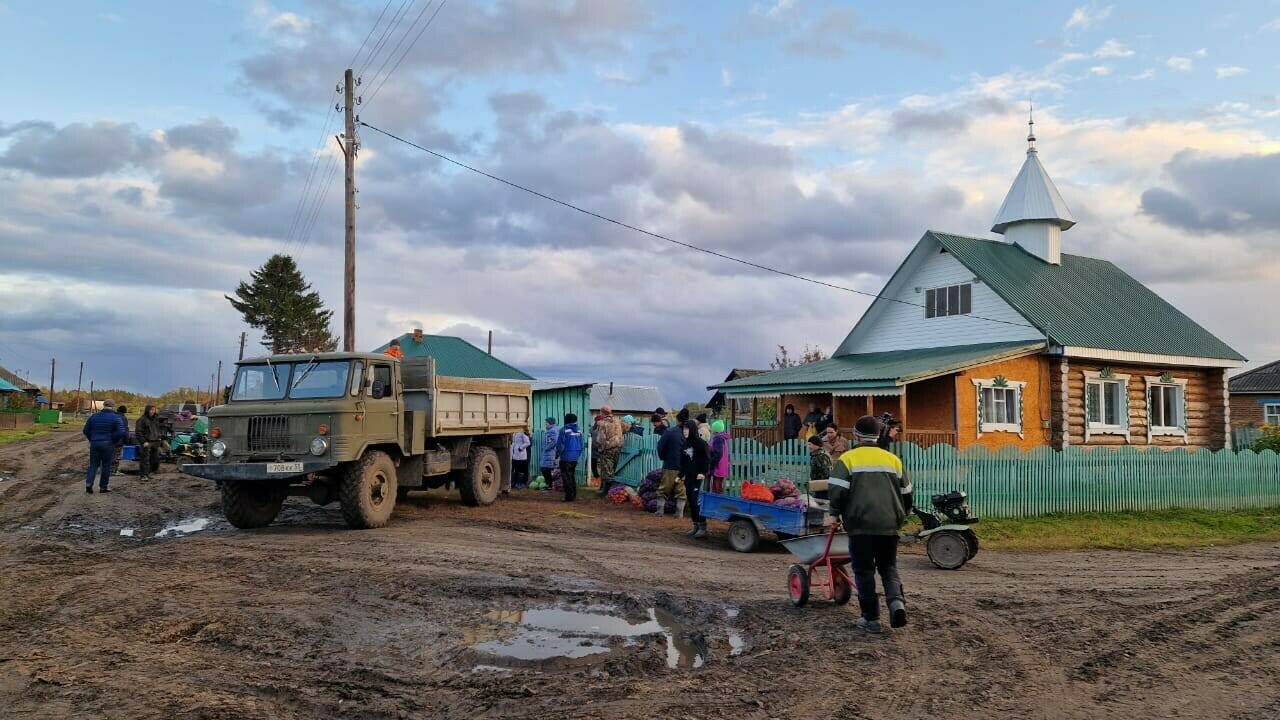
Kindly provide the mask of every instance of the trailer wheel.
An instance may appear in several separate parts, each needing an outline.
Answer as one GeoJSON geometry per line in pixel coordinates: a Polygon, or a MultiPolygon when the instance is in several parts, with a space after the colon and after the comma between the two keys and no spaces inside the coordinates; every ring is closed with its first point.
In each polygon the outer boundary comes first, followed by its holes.
{"type": "Polygon", "coordinates": [[[929,536],[926,542],[926,551],[932,563],[939,568],[952,570],[960,568],[967,561],[969,545],[960,533],[949,530],[944,530],[929,536]]]}
{"type": "Polygon", "coordinates": [[[397,493],[396,470],[391,458],[383,451],[371,450],[347,470],[340,482],[340,504],[343,517],[349,527],[356,529],[368,529],[381,527],[389,523],[397,493]]]}
{"type": "Polygon", "coordinates": [[[759,545],[759,532],[754,523],[746,518],[739,517],[733,519],[730,524],[728,535],[729,544],[733,550],[744,553],[753,552],[759,545]]]}
{"type": "Polygon", "coordinates": [[[470,506],[490,505],[496,500],[499,494],[501,482],[501,468],[496,452],[490,447],[476,446],[472,448],[467,469],[458,482],[458,488],[464,504],[470,506]]]}
{"type": "MultiPolygon", "coordinates": [[[[844,605],[848,604],[852,597],[854,588],[843,573],[836,569],[831,579],[834,586],[834,595],[833,600],[836,605],[844,605]]],[[[848,572],[852,572],[851,567],[848,572]]]]}
{"type": "Polygon", "coordinates": [[[978,537],[972,529],[967,529],[961,533],[967,545],[967,559],[972,559],[979,552],[979,542],[978,537]]]}
{"type": "Polygon", "coordinates": [[[272,523],[279,513],[288,492],[287,484],[270,482],[228,481],[221,482],[221,495],[223,512],[228,521],[238,529],[252,529],[264,527],[272,523]]]}
{"type": "Polygon", "coordinates": [[[798,564],[793,564],[789,567],[788,576],[788,593],[793,606],[800,607],[805,605],[809,599],[810,589],[809,572],[805,566],[798,564]]]}

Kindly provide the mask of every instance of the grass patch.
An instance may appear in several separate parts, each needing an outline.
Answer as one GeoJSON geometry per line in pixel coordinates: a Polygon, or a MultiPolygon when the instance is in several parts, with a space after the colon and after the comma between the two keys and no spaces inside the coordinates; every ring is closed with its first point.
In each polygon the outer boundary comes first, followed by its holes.
{"type": "Polygon", "coordinates": [[[1280,540],[1280,507],[1231,511],[1214,511],[1183,509],[1139,512],[1064,514],[1017,519],[984,519],[975,527],[984,548],[1018,551],[1093,549],[1185,548],[1280,540]]]}
{"type": "Polygon", "coordinates": [[[67,426],[48,424],[37,424],[31,428],[22,430],[0,430],[0,445],[11,443],[35,437],[52,432],[69,429],[67,426]]]}

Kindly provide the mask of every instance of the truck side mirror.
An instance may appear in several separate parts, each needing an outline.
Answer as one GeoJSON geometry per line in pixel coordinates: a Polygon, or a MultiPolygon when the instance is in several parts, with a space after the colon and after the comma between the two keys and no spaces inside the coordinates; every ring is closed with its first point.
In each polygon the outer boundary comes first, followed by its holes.
{"type": "Polygon", "coordinates": [[[386,393],[386,388],[382,380],[376,380],[372,382],[370,394],[373,399],[380,399],[384,397],[386,393]]]}

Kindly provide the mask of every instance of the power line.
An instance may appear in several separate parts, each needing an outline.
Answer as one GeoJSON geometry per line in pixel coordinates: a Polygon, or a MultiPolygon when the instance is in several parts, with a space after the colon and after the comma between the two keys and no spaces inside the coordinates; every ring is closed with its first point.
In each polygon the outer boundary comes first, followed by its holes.
{"type": "MultiPolygon", "coordinates": [[[[405,139],[361,120],[360,124],[394,140],[415,148],[454,165],[508,186],[575,211],[650,237],[682,247],[760,270],[834,289],[924,309],[923,305],[843,286],[771,267],[674,239],[586,209],[468,165],[405,139]]],[[[1007,325],[1039,329],[1032,325],[970,314],[966,317],[1007,325]]]]}
{"type": "MultiPolygon", "coordinates": [[[[364,103],[367,109],[368,104],[371,103],[388,79],[393,74],[429,27],[444,6],[447,0],[441,0],[432,15],[423,26],[410,44],[399,57],[394,65],[389,72],[385,75],[371,94],[369,100],[364,103]]],[[[412,30],[412,25],[405,35],[412,30]]],[[[429,3],[427,7],[431,7],[429,3]]]]}
{"type": "Polygon", "coordinates": [[[304,231],[300,236],[300,241],[297,247],[298,252],[304,249],[310,240],[311,234],[320,213],[323,208],[323,203],[336,176],[338,165],[337,159],[331,156],[328,172],[315,197],[312,210],[304,231]]]}
{"type": "Polygon", "coordinates": [[[366,58],[364,63],[357,71],[356,75],[363,75],[365,70],[376,60],[389,37],[393,34],[395,30],[407,14],[406,10],[415,0],[403,0],[392,19],[384,29],[374,47],[366,58]]]}
{"type": "MultiPolygon", "coordinates": [[[[328,114],[310,164],[308,172],[290,228],[286,237],[286,253],[297,241],[298,237],[299,223],[305,216],[305,208],[309,207],[311,201],[308,198],[314,181],[319,160],[330,131],[336,112],[328,114]]],[[[328,112],[326,104],[326,114],[328,112]]]]}
{"type": "Polygon", "coordinates": [[[360,46],[347,64],[347,67],[355,67],[355,61],[358,57],[360,53],[365,47],[380,23],[382,19],[393,0],[387,0],[387,1],[371,29],[360,46]]]}

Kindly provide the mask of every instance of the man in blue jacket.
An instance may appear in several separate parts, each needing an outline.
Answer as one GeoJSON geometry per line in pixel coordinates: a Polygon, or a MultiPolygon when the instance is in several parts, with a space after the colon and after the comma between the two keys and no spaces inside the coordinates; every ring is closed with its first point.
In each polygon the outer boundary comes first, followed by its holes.
{"type": "Polygon", "coordinates": [[[109,483],[112,465],[117,445],[123,442],[127,434],[127,426],[122,416],[116,412],[114,401],[106,400],[102,409],[89,417],[82,431],[90,445],[89,463],[86,475],[86,493],[93,493],[94,479],[100,469],[99,491],[103,493],[110,492],[109,483]]]}
{"type": "Polygon", "coordinates": [[[664,418],[661,423],[664,427],[656,448],[657,454],[662,463],[662,476],[659,484],[657,508],[654,514],[663,517],[665,510],[666,499],[675,498],[675,517],[682,517],[687,498],[686,489],[680,475],[681,462],[685,446],[684,436],[678,425],[667,426],[664,418]]]}
{"type": "Polygon", "coordinates": [[[567,413],[564,418],[564,422],[556,448],[564,493],[564,502],[570,502],[576,500],[576,467],[583,449],[583,436],[577,424],[577,417],[575,413],[567,413]]]}

